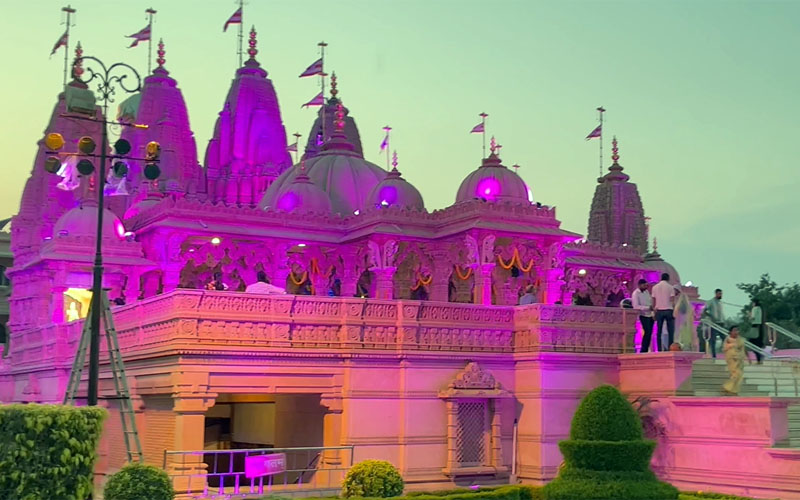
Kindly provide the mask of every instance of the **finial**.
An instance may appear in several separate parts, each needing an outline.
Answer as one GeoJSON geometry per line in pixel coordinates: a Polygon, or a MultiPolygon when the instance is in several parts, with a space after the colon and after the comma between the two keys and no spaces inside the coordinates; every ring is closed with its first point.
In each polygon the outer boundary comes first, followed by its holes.
{"type": "Polygon", "coordinates": [[[511,166],[513,167],[511,168],[514,168],[516,174],[517,172],[518,174],[518,171],[520,167],[520,165],[516,164],[515,164],[511,166]]]}
{"type": "Polygon", "coordinates": [[[158,57],[156,61],[158,63],[159,67],[163,67],[163,66],[165,62],[165,51],[164,46],[163,39],[160,39],[158,44],[158,48],[157,53],[158,57]]]}
{"type": "Polygon", "coordinates": [[[619,157],[619,151],[618,144],[616,136],[614,136],[612,142],[612,160],[614,164],[618,163],[619,157]]]}
{"type": "Polygon", "coordinates": [[[496,147],[496,153],[499,157],[500,151],[503,146],[499,144],[497,144],[496,147]]]}
{"type": "Polygon", "coordinates": [[[76,44],[75,53],[75,60],[73,64],[73,78],[80,80],[82,75],[84,71],[82,67],[82,56],[83,52],[82,47],[80,41],[76,44]]]}
{"type": "Polygon", "coordinates": [[[393,170],[396,171],[397,170],[398,160],[398,156],[396,150],[394,150],[392,156],[392,162],[393,170]]]}
{"type": "Polygon", "coordinates": [[[250,59],[255,59],[255,57],[258,52],[256,48],[257,43],[257,39],[256,37],[257,33],[253,24],[250,31],[248,44],[249,44],[248,54],[250,55],[250,59]]]}
{"type": "Polygon", "coordinates": [[[337,85],[337,78],[334,70],[331,75],[331,80],[330,84],[331,88],[330,90],[331,98],[333,99],[337,99],[338,92],[337,85]]]}
{"type": "Polygon", "coordinates": [[[335,121],[336,131],[343,133],[345,124],[344,119],[344,111],[342,103],[338,101],[335,114],[336,119],[335,121]]]}
{"type": "Polygon", "coordinates": [[[654,237],[653,242],[654,253],[658,253],[658,250],[657,239],[658,238],[654,237]]]}
{"type": "Polygon", "coordinates": [[[490,150],[493,155],[494,155],[497,148],[497,144],[494,136],[492,136],[490,142],[490,150]]]}
{"type": "Polygon", "coordinates": [[[305,160],[302,160],[301,163],[301,167],[300,169],[301,175],[305,175],[306,173],[305,160]]]}

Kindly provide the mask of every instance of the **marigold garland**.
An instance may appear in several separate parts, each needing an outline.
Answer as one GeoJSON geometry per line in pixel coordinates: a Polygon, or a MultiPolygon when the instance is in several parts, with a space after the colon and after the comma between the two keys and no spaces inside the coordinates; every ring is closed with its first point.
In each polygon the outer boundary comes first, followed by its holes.
{"type": "Polygon", "coordinates": [[[307,281],[308,277],[308,273],[307,271],[302,274],[302,278],[298,281],[295,277],[295,273],[293,272],[290,273],[290,278],[293,283],[298,286],[299,286],[303,284],[307,281]]]}
{"type": "Polygon", "coordinates": [[[454,269],[456,274],[458,278],[464,281],[468,280],[471,276],[473,272],[473,268],[469,267],[468,266],[466,274],[462,274],[460,270],[460,266],[456,265],[454,265],[454,269]]]}
{"type": "Polygon", "coordinates": [[[499,263],[502,268],[506,270],[510,270],[516,263],[517,267],[524,273],[530,272],[533,267],[534,263],[533,257],[529,262],[527,267],[523,265],[519,252],[518,248],[515,248],[511,258],[507,263],[503,261],[502,256],[498,254],[497,258],[499,263]]]}

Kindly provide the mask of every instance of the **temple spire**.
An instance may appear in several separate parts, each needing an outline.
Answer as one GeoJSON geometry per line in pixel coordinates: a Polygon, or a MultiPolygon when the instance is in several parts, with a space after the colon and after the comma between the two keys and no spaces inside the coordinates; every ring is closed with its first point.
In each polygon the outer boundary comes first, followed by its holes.
{"type": "Polygon", "coordinates": [[[83,52],[82,47],[79,40],[75,49],[75,59],[73,64],[72,75],[74,80],[80,80],[84,70],[82,66],[82,56],[83,52]]]}
{"type": "Polygon", "coordinates": [[[163,68],[165,61],[165,47],[163,39],[159,39],[156,62],[158,63],[158,67],[163,68]]]}
{"type": "Polygon", "coordinates": [[[335,71],[331,73],[330,90],[331,99],[334,100],[338,100],[337,96],[338,94],[337,83],[337,79],[335,71]]]}
{"type": "Polygon", "coordinates": [[[620,157],[619,154],[618,142],[616,136],[613,136],[612,143],[612,158],[613,164],[618,164],[618,161],[620,157]]]}
{"type": "Polygon", "coordinates": [[[248,53],[250,57],[250,60],[255,60],[255,57],[258,52],[256,48],[257,44],[257,33],[253,24],[250,31],[248,44],[249,46],[248,53]]]}
{"type": "Polygon", "coordinates": [[[398,158],[398,156],[396,150],[394,150],[392,156],[392,171],[397,172],[398,158]]]}

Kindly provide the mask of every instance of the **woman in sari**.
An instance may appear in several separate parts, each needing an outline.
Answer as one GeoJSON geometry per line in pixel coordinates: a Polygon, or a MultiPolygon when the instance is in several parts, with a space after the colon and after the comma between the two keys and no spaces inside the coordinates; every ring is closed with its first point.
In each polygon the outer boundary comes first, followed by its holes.
{"type": "Polygon", "coordinates": [[[730,395],[738,395],[743,378],[744,362],[746,356],[744,339],[739,336],[738,327],[733,326],[723,344],[723,350],[730,378],[723,384],[722,388],[724,393],[730,395]]]}
{"type": "Polygon", "coordinates": [[[681,292],[676,286],[676,291],[678,292],[678,296],[674,310],[675,326],[678,342],[681,346],[681,350],[686,351],[696,351],[697,349],[693,346],[694,320],[694,313],[693,308],[686,294],[681,292]]]}

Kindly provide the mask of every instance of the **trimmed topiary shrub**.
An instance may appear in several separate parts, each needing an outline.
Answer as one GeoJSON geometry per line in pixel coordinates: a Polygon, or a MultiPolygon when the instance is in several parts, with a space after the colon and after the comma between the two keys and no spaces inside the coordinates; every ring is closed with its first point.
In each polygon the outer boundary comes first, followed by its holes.
{"type": "Polygon", "coordinates": [[[405,488],[403,479],[395,467],[390,462],[379,460],[366,460],[355,465],[349,470],[344,480],[342,491],[342,497],[369,497],[384,498],[400,496],[405,488]]]}
{"type": "Polygon", "coordinates": [[[137,463],[132,463],[125,466],[117,472],[111,475],[104,486],[104,500],[138,500],[142,499],[153,500],[173,500],[176,495],[167,473],[163,470],[153,466],[137,463]]]}
{"type": "Polygon", "coordinates": [[[0,405],[0,498],[24,500],[52,499],[69,500],[85,500],[92,489],[93,468],[97,457],[96,450],[107,413],[105,409],[97,407],[77,407],[58,405],[17,404],[13,405],[0,405]]]}
{"type": "Polygon", "coordinates": [[[557,478],[543,488],[543,497],[547,500],[674,500],[678,498],[678,489],[657,479],[648,466],[656,443],[644,439],[641,420],[632,406],[617,389],[611,386],[601,386],[590,392],[581,403],[573,416],[569,439],[558,443],[564,458],[564,465],[560,470],[557,478]]]}

